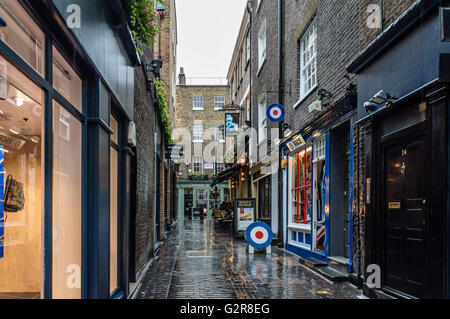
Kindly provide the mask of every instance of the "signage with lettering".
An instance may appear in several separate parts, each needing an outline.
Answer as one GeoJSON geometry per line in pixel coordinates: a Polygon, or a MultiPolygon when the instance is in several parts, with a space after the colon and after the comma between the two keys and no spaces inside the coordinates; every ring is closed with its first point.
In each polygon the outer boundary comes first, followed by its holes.
{"type": "Polygon", "coordinates": [[[297,134],[299,135],[294,136],[291,141],[286,144],[290,151],[292,152],[305,145],[306,143],[302,135],[301,134],[297,134]]]}
{"type": "Polygon", "coordinates": [[[0,132],[0,145],[2,145],[6,147],[10,147],[16,149],[21,149],[26,142],[26,141],[16,138],[0,132]]]}
{"type": "Polygon", "coordinates": [[[256,207],[256,200],[251,198],[243,198],[239,199],[235,199],[234,203],[235,211],[236,231],[245,231],[248,226],[254,222],[256,207]]]}

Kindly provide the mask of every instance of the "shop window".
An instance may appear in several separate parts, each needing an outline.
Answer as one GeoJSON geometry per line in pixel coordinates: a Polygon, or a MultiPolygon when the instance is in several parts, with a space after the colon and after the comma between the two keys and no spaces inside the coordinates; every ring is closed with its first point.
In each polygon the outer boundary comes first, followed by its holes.
{"type": "Polygon", "coordinates": [[[82,113],[82,80],[58,50],[53,46],[53,85],[56,90],[66,99],[82,113]]]}
{"type": "Polygon", "coordinates": [[[54,101],[53,106],[54,131],[53,136],[53,206],[52,214],[53,232],[52,284],[53,288],[52,294],[53,298],[76,299],[81,297],[81,259],[82,209],[81,205],[82,199],[82,124],[58,103],[54,101]]]}
{"type": "Polygon", "coordinates": [[[292,168],[292,182],[291,195],[290,224],[310,224],[311,220],[311,190],[312,186],[311,173],[312,169],[311,165],[312,155],[312,146],[302,151],[291,157],[293,163],[292,168]]]}
{"type": "MultiPolygon", "coordinates": [[[[114,145],[114,140],[110,148],[110,293],[112,294],[118,287],[118,171],[118,153],[117,149],[118,145],[114,145]]],[[[111,115],[111,126],[116,128],[117,132],[118,122],[111,115]]]]}
{"type": "Polygon", "coordinates": [[[7,26],[0,28],[0,39],[6,43],[16,53],[41,75],[44,76],[45,46],[45,37],[44,33],[24,9],[17,0],[4,0],[0,2],[0,15],[7,21],[7,26]]]}
{"type": "Polygon", "coordinates": [[[43,257],[42,253],[43,191],[44,184],[43,165],[43,113],[44,92],[16,68],[0,56],[1,73],[0,80],[0,91],[4,93],[0,101],[0,220],[0,296],[8,298],[39,298],[41,294],[41,285],[43,257]]]}
{"type": "Polygon", "coordinates": [[[269,175],[258,182],[258,197],[259,201],[258,210],[258,219],[270,219],[271,217],[271,184],[270,186],[271,180],[271,175],[269,175]]]}

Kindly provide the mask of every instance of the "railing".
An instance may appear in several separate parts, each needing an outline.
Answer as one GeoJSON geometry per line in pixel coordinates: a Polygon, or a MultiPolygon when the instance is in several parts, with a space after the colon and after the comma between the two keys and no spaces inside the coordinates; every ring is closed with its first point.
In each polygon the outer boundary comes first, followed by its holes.
{"type": "MultiPolygon", "coordinates": [[[[228,85],[228,80],[224,77],[186,77],[185,84],[186,85],[228,85]]],[[[181,85],[178,77],[177,81],[177,85],[181,85]]]]}

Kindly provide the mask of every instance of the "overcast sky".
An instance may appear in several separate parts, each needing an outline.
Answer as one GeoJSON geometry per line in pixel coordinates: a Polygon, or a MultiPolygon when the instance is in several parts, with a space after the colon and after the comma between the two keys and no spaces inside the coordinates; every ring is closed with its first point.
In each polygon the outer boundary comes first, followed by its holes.
{"type": "Polygon", "coordinates": [[[184,67],[186,77],[226,77],[231,58],[238,34],[241,21],[245,11],[246,0],[176,0],[176,5],[178,25],[177,74],[178,74],[180,67],[184,67]]]}

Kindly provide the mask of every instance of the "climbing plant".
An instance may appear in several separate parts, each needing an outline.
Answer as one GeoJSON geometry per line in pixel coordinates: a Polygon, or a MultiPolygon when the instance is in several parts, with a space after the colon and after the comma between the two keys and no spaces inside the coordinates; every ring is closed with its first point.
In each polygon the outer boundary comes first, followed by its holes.
{"type": "MultiPolygon", "coordinates": [[[[164,5],[164,0],[129,0],[131,30],[135,44],[137,43],[137,39],[146,45],[151,46],[154,44],[154,40],[159,30],[158,21],[160,14],[155,7],[155,1],[159,3],[164,5]]],[[[143,53],[141,49],[137,48],[138,52],[142,55],[143,53]]]]}
{"type": "Polygon", "coordinates": [[[169,144],[173,144],[172,133],[172,129],[169,116],[169,112],[167,102],[167,97],[168,95],[166,91],[162,86],[161,81],[155,79],[155,84],[158,103],[158,104],[160,115],[164,130],[166,136],[169,144]]]}

